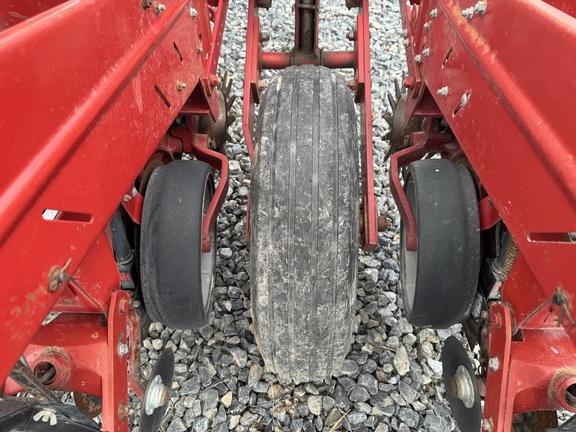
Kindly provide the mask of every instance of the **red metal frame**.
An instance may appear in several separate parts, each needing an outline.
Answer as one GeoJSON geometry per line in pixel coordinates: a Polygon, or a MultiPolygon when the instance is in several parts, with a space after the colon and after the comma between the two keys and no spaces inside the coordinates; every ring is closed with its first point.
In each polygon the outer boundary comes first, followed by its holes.
{"type": "MultiPolygon", "coordinates": [[[[7,6],[0,7],[0,63],[0,138],[7,144],[1,164],[0,191],[0,305],[3,354],[0,360],[0,382],[5,381],[22,352],[33,367],[41,358],[56,365],[58,389],[79,391],[103,397],[103,431],[128,431],[128,386],[139,396],[143,395],[139,374],[140,319],[130,307],[131,292],[120,290],[120,277],[110,242],[108,223],[121,202],[133,221],[139,224],[143,199],[133,185],[149,159],[167,154],[167,162],[187,150],[221,171],[221,180],[203,229],[209,236],[227,188],[227,159],[192,143],[203,139],[194,131],[187,144],[166,134],[177,117],[184,116],[191,125],[198,115],[219,116],[215,76],[228,4],[228,0],[166,0],[162,9],[148,3],[103,0],[99,2],[45,2],[48,9],[39,11],[36,2],[19,2],[16,13],[6,14],[7,6]],[[49,311],[62,313],[53,322],[41,325],[49,311]],[[45,209],[58,210],[56,217],[45,217],[45,209]],[[131,375],[127,376],[128,360],[131,364],[131,375]],[[31,19],[14,19],[19,14],[31,19]]],[[[9,378],[1,389],[9,394],[20,390],[9,378]]]]}
{"type": "MultiPolygon", "coordinates": [[[[409,77],[406,82],[409,93],[405,120],[415,117],[445,118],[454,137],[446,156],[463,150],[487,195],[479,203],[482,231],[502,220],[521,250],[502,289],[502,302],[491,305],[491,324],[486,328],[482,346],[490,359],[497,358],[498,369],[488,369],[483,431],[510,431],[513,413],[542,409],[576,409],[565,402],[561,393],[569,382],[575,382],[576,356],[576,327],[572,318],[576,311],[576,277],[572,269],[576,258],[576,246],[568,234],[576,231],[576,154],[568,105],[576,91],[573,78],[576,66],[557,53],[573,52],[576,45],[576,23],[572,9],[560,10],[561,4],[515,0],[504,2],[488,2],[486,14],[473,13],[469,20],[461,12],[477,4],[470,0],[438,0],[411,2],[401,0],[400,8],[407,41],[406,49],[409,77]],[[535,71],[533,58],[539,59],[535,71]]],[[[400,168],[436,149],[427,131],[414,134],[414,146],[394,155],[391,160],[391,188],[409,234],[408,248],[416,248],[415,223],[399,180],[400,168]]]]}
{"type": "Polygon", "coordinates": [[[290,52],[268,52],[262,51],[258,0],[248,0],[248,15],[242,127],[250,157],[252,158],[253,148],[254,116],[254,105],[260,103],[261,81],[261,72],[265,69],[282,69],[292,65],[315,64],[331,68],[355,68],[354,88],[355,92],[355,100],[360,106],[360,134],[362,190],[362,226],[361,239],[362,247],[366,252],[375,249],[378,244],[378,214],[374,192],[371,103],[370,52],[369,19],[369,1],[365,0],[359,3],[354,38],[354,51],[325,51],[318,48],[317,28],[319,1],[312,5],[303,5],[307,8],[313,7],[315,12],[315,28],[312,53],[303,53],[298,44],[300,22],[298,8],[302,6],[298,0],[295,8],[296,14],[295,31],[296,39],[294,49],[290,52]]]}

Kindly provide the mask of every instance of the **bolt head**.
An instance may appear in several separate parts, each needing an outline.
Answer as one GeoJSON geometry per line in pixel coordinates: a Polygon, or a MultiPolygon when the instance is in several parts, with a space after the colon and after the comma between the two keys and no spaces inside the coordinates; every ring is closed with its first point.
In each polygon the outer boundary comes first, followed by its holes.
{"type": "Polygon", "coordinates": [[[120,420],[124,420],[125,418],[129,417],[132,411],[129,406],[122,403],[120,403],[118,410],[118,416],[120,420]]]}
{"type": "Polygon", "coordinates": [[[426,30],[430,30],[431,27],[430,22],[426,22],[425,24],[424,22],[423,28],[426,30]]]}
{"type": "Polygon", "coordinates": [[[474,12],[474,8],[472,7],[468,7],[470,8],[463,9],[461,13],[462,16],[469,20],[470,20],[473,18],[474,12]]]}
{"type": "Polygon", "coordinates": [[[197,10],[195,8],[191,7],[190,10],[190,14],[192,18],[195,18],[198,14],[197,10]]]}
{"type": "Polygon", "coordinates": [[[410,89],[413,87],[413,79],[412,77],[408,77],[404,80],[403,85],[404,87],[410,89]]]}
{"type": "Polygon", "coordinates": [[[419,54],[415,56],[414,59],[418,64],[419,62],[419,64],[423,62],[422,56],[419,54]]]}
{"type": "Polygon", "coordinates": [[[198,53],[196,54],[199,54],[203,53],[203,49],[202,47],[198,47],[196,52],[198,53]]]}
{"type": "Polygon", "coordinates": [[[435,8],[431,10],[429,14],[431,18],[436,18],[438,16],[438,12],[437,8],[435,8]]]}
{"type": "Polygon", "coordinates": [[[178,82],[177,85],[177,89],[178,91],[182,91],[182,90],[186,89],[187,85],[186,84],[182,82],[178,82]]]}
{"type": "Polygon", "coordinates": [[[50,292],[53,292],[57,290],[69,280],[69,277],[65,270],[67,266],[63,268],[54,265],[51,269],[48,275],[48,287],[50,292]]]}
{"type": "Polygon", "coordinates": [[[129,350],[128,345],[126,344],[120,343],[118,346],[118,353],[119,357],[122,357],[128,354],[129,350]]]}
{"type": "Polygon", "coordinates": [[[489,359],[488,365],[490,369],[492,372],[496,372],[499,368],[499,366],[500,366],[498,357],[497,356],[489,359]]]}
{"type": "Polygon", "coordinates": [[[428,57],[430,54],[430,50],[431,49],[427,48],[423,50],[422,53],[424,56],[428,57]]]}
{"type": "Polygon", "coordinates": [[[210,80],[211,78],[211,82],[210,82],[213,87],[216,87],[220,82],[220,78],[216,75],[211,75],[210,80]]]}
{"type": "Polygon", "coordinates": [[[447,86],[445,86],[437,90],[437,94],[443,97],[447,97],[448,93],[449,90],[447,86]]]}
{"type": "Polygon", "coordinates": [[[481,16],[485,15],[487,8],[487,2],[483,0],[479,0],[474,7],[474,12],[481,16]]]}
{"type": "Polygon", "coordinates": [[[166,10],[166,6],[163,4],[155,2],[154,5],[154,10],[156,14],[160,14],[160,13],[165,11],[166,10]]]}
{"type": "Polygon", "coordinates": [[[123,197],[123,202],[127,202],[131,200],[132,198],[129,194],[125,194],[123,197]]]}

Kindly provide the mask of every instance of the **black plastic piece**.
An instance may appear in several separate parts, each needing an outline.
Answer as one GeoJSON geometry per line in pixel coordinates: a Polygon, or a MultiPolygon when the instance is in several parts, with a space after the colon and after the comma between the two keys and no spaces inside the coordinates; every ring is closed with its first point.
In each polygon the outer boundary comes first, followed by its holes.
{"type": "Polygon", "coordinates": [[[5,432],[96,432],[101,430],[99,425],[80,411],[75,405],[38,402],[34,400],[10,399],[8,400],[0,401],[0,431],[5,432]]]}
{"type": "Polygon", "coordinates": [[[128,240],[125,228],[120,211],[117,211],[111,220],[110,225],[112,233],[112,240],[114,253],[119,271],[127,277],[121,278],[121,285],[123,289],[135,289],[136,285],[136,270],[134,262],[134,255],[132,249],[128,240]]]}

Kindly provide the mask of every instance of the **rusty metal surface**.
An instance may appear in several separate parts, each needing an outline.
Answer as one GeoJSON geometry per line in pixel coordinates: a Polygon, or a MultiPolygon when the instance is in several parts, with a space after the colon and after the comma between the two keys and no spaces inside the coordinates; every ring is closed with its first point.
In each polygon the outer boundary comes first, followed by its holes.
{"type": "Polygon", "coordinates": [[[38,381],[37,377],[33,373],[22,361],[18,361],[14,367],[10,374],[10,378],[20,386],[20,388],[25,389],[40,400],[58,403],[61,401],[48,389],[38,381]]]}
{"type": "Polygon", "coordinates": [[[79,409],[85,414],[92,418],[96,417],[102,413],[102,402],[101,398],[87,394],[78,392],[73,393],[74,402],[79,409]]]}

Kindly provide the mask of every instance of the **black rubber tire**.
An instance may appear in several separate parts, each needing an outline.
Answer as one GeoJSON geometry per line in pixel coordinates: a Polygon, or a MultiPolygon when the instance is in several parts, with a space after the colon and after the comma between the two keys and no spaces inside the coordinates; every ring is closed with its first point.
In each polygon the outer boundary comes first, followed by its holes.
{"type": "Polygon", "coordinates": [[[476,292],[480,268],[480,236],[478,204],[474,183],[468,170],[464,167],[442,159],[432,159],[413,162],[408,167],[404,188],[411,207],[415,213],[418,243],[417,251],[409,253],[406,249],[406,237],[403,224],[401,224],[400,280],[404,299],[404,313],[411,324],[418,327],[447,328],[468,318],[476,292]]]}
{"type": "Polygon", "coordinates": [[[145,308],[152,319],[174,329],[196,329],[206,324],[212,301],[214,279],[216,229],[212,232],[211,269],[211,281],[206,283],[207,289],[203,294],[202,285],[202,269],[201,232],[203,217],[214,192],[214,181],[211,168],[207,163],[196,161],[175,161],[167,165],[156,168],[150,178],[144,200],[141,229],[140,252],[142,287],[145,308]]]}
{"type": "Polygon", "coordinates": [[[351,94],[343,78],[322,67],[303,66],[288,68],[272,82],[264,95],[258,118],[252,175],[250,209],[250,263],[252,312],[256,340],[267,367],[278,375],[281,380],[299,382],[318,381],[338,373],[350,346],[356,293],[359,222],[359,205],[358,145],[355,112],[351,94]]]}

